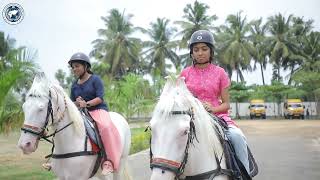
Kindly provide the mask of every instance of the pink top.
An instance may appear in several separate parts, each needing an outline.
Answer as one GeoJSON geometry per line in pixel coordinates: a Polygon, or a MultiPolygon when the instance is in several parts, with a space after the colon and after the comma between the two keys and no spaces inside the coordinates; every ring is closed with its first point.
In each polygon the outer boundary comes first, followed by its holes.
{"type": "MultiPolygon", "coordinates": [[[[211,64],[210,63],[207,67],[203,68],[199,68],[192,66],[186,68],[182,71],[180,75],[185,78],[185,82],[188,88],[192,94],[202,102],[208,102],[214,107],[220,106],[220,102],[219,102],[222,90],[230,86],[230,80],[227,74],[224,69],[218,66],[211,64]]],[[[234,121],[229,116],[228,112],[220,112],[218,113],[214,113],[218,116],[222,118],[230,125],[236,125],[234,121]]]]}

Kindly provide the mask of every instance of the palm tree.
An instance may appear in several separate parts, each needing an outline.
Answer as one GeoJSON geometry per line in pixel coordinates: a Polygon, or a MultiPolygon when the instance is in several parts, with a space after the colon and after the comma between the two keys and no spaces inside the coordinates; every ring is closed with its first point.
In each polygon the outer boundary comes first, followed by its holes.
{"type": "Polygon", "coordinates": [[[290,69],[289,79],[288,84],[291,84],[292,80],[292,76],[299,70],[305,61],[305,57],[303,53],[304,43],[303,39],[309,34],[312,28],[313,20],[304,21],[302,17],[293,17],[292,20],[293,24],[291,28],[290,29],[290,33],[292,37],[293,44],[292,53],[287,57],[289,58],[285,58],[282,64],[284,68],[284,70],[290,69]]]}
{"type": "Polygon", "coordinates": [[[303,40],[306,35],[310,33],[313,27],[313,20],[309,20],[305,21],[304,22],[303,17],[292,17],[292,19],[293,25],[291,29],[291,34],[292,32],[294,36],[299,47],[300,48],[302,48],[304,44],[303,40]]]}
{"type": "Polygon", "coordinates": [[[268,18],[268,29],[271,35],[268,39],[269,48],[268,50],[270,54],[270,62],[273,63],[274,71],[275,72],[274,76],[275,80],[280,81],[281,79],[280,70],[282,66],[288,67],[292,67],[297,63],[293,63],[292,64],[293,60],[290,61],[290,57],[291,55],[291,59],[297,59],[296,57],[292,57],[297,50],[295,42],[291,32],[292,25],[291,24],[292,19],[293,15],[289,15],[288,18],[287,18],[283,16],[279,13],[279,14],[272,16],[268,18]]]}
{"type": "Polygon", "coordinates": [[[100,18],[105,22],[106,29],[99,29],[98,34],[103,38],[97,39],[92,42],[94,44],[94,48],[90,55],[95,57],[100,61],[104,63],[110,64],[110,67],[106,73],[111,76],[120,78],[124,75],[130,72],[138,73],[136,72],[139,71],[139,54],[141,50],[140,44],[140,40],[129,36],[137,30],[130,22],[131,14],[125,16],[123,11],[122,15],[117,9],[112,9],[109,16],[100,18]]]}
{"type": "Polygon", "coordinates": [[[18,121],[22,119],[21,108],[21,99],[16,97],[18,95],[22,96],[22,101],[28,88],[31,82],[32,74],[35,66],[32,62],[35,56],[35,53],[33,53],[25,47],[14,48],[14,44],[15,40],[10,38],[9,36],[5,37],[3,32],[0,32],[0,83],[0,132],[4,130],[11,130],[6,127],[13,127],[17,125],[17,124],[22,125],[18,121]]]}
{"type": "Polygon", "coordinates": [[[251,24],[251,38],[250,38],[256,51],[252,55],[254,59],[255,63],[254,64],[253,70],[256,70],[257,66],[255,65],[258,63],[260,64],[260,68],[262,79],[263,85],[265,85],[264,70],[266,70],[266,68],[268,61],[267,62],[268,53],[266,49],[267,45],[265,39],[266,39],[267,25],[265,24],[262,25],[262,18],[259,18],[261,19],[251,21],[250,26],[251,24]]]}
{"type": "Polygon", "coordinates": [[[212,27],[213,21],[217,19],[217,15],[213,15],[211,16],[207,15],[207,11],[209,10],[209,6],[203,3],[201,3],[197,1],[195,1],[193,5],[191,4],[187,4],[185,8],[183,10],[184,13],[183,18],[187,21],[175,21],[175,24],[177,24],[181,26],[182,30],[176,35],[182,35],[182,37],[180,47],[182,48],[186,48],[187,46],[187,42],[195,31],[203,29],[209,30],[213,30],[214,29],[213,25],[212,27]]]}
{"type": "Polygon", "coordinates": [[[32,61],[33,61],[37,54],[29,50],[25,47],[14,48],[15,40],[7,36],[7,38],[3,38],[5,37],[3,32],[0,32],[0,60],[1,58],[0,65],[0,107],[4,101],[4,100],[9,91],[14,87],[17,92],[23,95],[23,91],[26,91],[27,87],[25,86],[27,82],[31,82],[31,74],[33,73],[35,65],[32,61]]]}
{"type": "Polygon", "coordinates": [[[252,57],[251,54],[254,54],[254,46],[250,43],[248,33],[250,29],[249,25],[246,21],[246,17],[242,18],[240,11],[235,15],[229,15],[226,21],[226,25],[220,26],[218,33],[216,37],[217,44],[217,48],[219,53],[219,57],[218,59],[220,64],[224,64],[225,66],[229,66],[236,72],[237,76],[237,82],[239,82],[239,78],[243,83],[244,79],[242,72],[244,70],[251,70],[250,63],[252,57]]]}
{"type": "Polygon", "coordinates": [[[305,70],[303,71],[320,72],[320,32],[312,32],[308,35],[305,35],[303,38],[303,49],[302,54],[305,58],[303,59],[305,60],[303,64],[300,69],[305,70]]]}
{"type": "Polygon", "coordinates": [[[151,23],[151,28],[147,30],[141,29],[142,31],[143,32],[147,34],[151,39],[151,41],[146,41],[143,43],[145,48],[147,48],[147,50],[142,54],[146,54],[146,58],[149,59],[149,68],[148,66],[149,71],[153,70],[158,71],[162,77],[166,76],[167,74],[166,70],[168,65],[166,63],[166,59],[168,59],[178,68],[179,66],[178,61],[179,63],[179,58],[177,54],[175,53],[174,48],[176,48],[178,44],[178,41],[171,41],[173,35],[176,30],[177,29],[169,27],[169,20],[164,18],[157,18],[157,21],[155,23],[151,23]]]}
{"type": "MultiPolygon", "coordinates": [[[[204,29],[207,30],[212,30],[214,29],[213,22],[217,19],[217,15],[211,15],[213,16],[208,15],[209,6],[203,3],[196,1],[192,4],[187,4],[185,8],[183,10],[184,14],[183,16],[183,20],[179,21],[175,21],[174,23],[180,26],[182,30],[176,34],[178,35],[176,36],[182,36],[181,40],[179,44],[180,48],[183,49],[187,48],[188,41],[193,33],[198,30],[204,29]]],[[[190,65],[192,61],[190,61],[189,53],[184,54],[180,55],[180,60],[179,64],[183,67],[190,65]]]]}

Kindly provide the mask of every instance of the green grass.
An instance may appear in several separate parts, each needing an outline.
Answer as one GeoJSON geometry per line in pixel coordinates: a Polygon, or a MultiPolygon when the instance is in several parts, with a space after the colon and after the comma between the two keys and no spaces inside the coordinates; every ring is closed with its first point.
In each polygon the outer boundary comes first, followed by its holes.
{"type": "MultiPolygon", "coordinates": [[[[37,151],[31,155],[22,155],[20,150],[16,146],[16,144],[20,134],[20,132],[12,132],[8,136],[0,135],[0,142],[1,146],[0,151],[0,180],[51,180],[56,179],[55,175],[51,171],[49,172],[45,170],[40,165],[45,162],[44,156],[48,154],[50,151],[51,146],[47,143],[41,142],[37,151]]],[[[149,142],[150,132],[144,132],[145,128],[144,127],[140,128],[131,128],[132,140],[130,154],[136,153],[145,149],[149,148],[149,142]]]]}
{"type": "Polygon", "coordinates": [[[144,132],[145,128],[132,128],[131,131],[131,143],[130,154],[133,154],[139,152],[148,148],[149,148],[149,146],[150,132],[144,132]]]}
{"type": "Polygon", "coordinates": [[[2,165],[4,164],[0,165],[0,179],[7,180],[51,180],[55,179],[55,177],[52,172],[49,172],[42,169],[38,166],[31,167],[25,168],[13,164],[11,165],[2,165]]]}

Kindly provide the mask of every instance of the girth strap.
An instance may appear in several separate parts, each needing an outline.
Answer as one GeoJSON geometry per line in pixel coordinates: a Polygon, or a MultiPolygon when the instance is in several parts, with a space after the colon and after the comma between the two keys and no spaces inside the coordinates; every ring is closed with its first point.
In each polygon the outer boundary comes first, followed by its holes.
{"type": "Polygon", "coordinates": [[[227,169],[217,169],[213,170],[203,173],[193,176],[187,176],[185,180],[207,180],[207,179],[211,180],[215,177],[223,174],[228,176],[231,177],[232,177],[232,171],[227,169]]]}
{"type": "Polygon", "coordinates": [[[219,160],[215,152],[215,157],[217,164],[217,168],[213,170],[203,173],[193,176],[188,176],[187,175],[186,180],[212,180],[216,177],[220,175],[226,175],[230,177],[233,177],[234,175],[233,171],[230,169],[222,169],[221,167],[221,163],[222,157],[222,155],[220,160],[219,160]]]}
{"type": "Polygon", "coordinates": [[[78,151],[80,152],[76,152],[61,154],[53,154],[52,153],[51,158],[58,159],[68,158],[80,156],[92,155],[96,155],[97,153],[93,151],[78,151]]]}

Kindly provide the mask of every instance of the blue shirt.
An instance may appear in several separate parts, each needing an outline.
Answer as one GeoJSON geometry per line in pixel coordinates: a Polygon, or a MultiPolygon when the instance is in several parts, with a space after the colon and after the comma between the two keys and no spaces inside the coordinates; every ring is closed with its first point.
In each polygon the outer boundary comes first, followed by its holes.
{"type": "Polygon", "coordinates": [[[89,101],[97,97],[99,97],[103,102],[95,106],[89,107],[88,106],[88,110],[90,110],[103,109],[108,110],[108,107],[103,98],[104,94],[104,87],[101,79],[99,76],[92,74],[89,79],[82,84],[78,84],[76,80],[72,85],[71,90],[71,99],[72,101],[76,101],[76,98],[80,96],[86,101],[89,101]]]}

